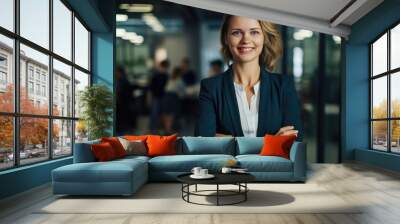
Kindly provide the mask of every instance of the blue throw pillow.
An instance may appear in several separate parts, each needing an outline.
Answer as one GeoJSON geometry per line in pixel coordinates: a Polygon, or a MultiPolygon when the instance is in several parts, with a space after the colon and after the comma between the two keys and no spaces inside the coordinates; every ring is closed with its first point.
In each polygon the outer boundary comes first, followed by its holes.
{"type": "Polygon", "coordinates": [[[236,149],[236,153],[237,155],[250,154],[258,154],[260,153],[264,143],[263,138],[264,137],[236,137],[237,146],[236,149]]]}
{"type": "Polygon", "coordinates": [[[234,155],[235,151],[235,145],[233,137],[183,137],[181,144],[181,154],[187,154],[191,155],[200,154],[221,154],[234,155]]]}

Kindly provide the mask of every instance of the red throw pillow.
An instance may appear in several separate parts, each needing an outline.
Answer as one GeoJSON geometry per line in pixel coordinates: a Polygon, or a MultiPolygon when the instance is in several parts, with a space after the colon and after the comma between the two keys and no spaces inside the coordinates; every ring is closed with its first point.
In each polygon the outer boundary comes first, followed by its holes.
{"type": "Polygon", "coordinates": [[[176,150],[175,145],[177,139],[177,135],[165,136],[148,135],[147,140],[146,139],[148,150],[148,156],[155,157],[153,156],[170,155],[174,155],[176,154],[176,150]]]}
{"type": "Polygon", "coordinates": [[[97,161],[107,161],[112,160],[117,158],[117,157],[113,148],[111,144],[107,142],[103,142],[103,143],[96,144],[92,144],[91,147],[91,149],[97,161]]]}
{"type": "Polygon", "coordinates": [[[281,136],[269,135],[265,135],[264,138],[264,144],[262,149],[260,153],[260,155],[265,156],[278,156],[283,157],[287,159],[290,159],[290,149],[296,138],[296,136],[294,135],[289,135],[285,136],[279,135],[281,136]]]}
{"type": "Polygon", "coordinates": [[[117,157],[118,158],[125,157],[126,155],[126,151],[123,147],[118,138],[114,137],[103,137],[101,140],[101,142],[106,142],[110,143],[110,144],[114,150],[117,157]]]}
{"type": "Polygon", "coordinates": [[[125,140],[133,141],[140,140],[145,142],[148,136],[147,135],[137,136],[129,135],[127,136],[123,136],[123,138],[127,139],[125,140]]]}

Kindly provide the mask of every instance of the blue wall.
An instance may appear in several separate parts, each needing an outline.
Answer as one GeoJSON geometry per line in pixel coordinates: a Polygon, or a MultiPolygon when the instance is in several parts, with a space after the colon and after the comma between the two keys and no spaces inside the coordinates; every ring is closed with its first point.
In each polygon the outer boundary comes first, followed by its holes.
{"type": "Polygon", "coordinates": [[[62,166],[72,163],[72,157],[57,160],[49,161],[43,163],[26,166],[11,170],[4,171],[0,173],[0,180],[1,186],[0,195],[0,199],[16,194],[44,184],[51,181],[51,171],[56,168],[62,166]]]}
{"type": "MultiPolygon", "coordinates": [[[[115,1],[110,0],[108,1],[99,1],[97,5],[98,9],[107,25],[107,32],[92,32],[92,67],[93,77],[92,79],[93,83],[99,83],[108,86],[113,93],[115,92],[115,76],[114,78],[115,57],[115,1]]],[[[113,135],[115,135],[115,120],[116,99],[114,93],[113,110],[113,124],[108,131],[113,135]]]]}
{"type": "MultiPolygon", "coordinates": [[[[89,0],[85,1],[79,0],[67,0],[72,7],[80,16],[89,27],[92,32],[92,36],[91,40],[92,44],[92,79],[93,83],[102,83],[108,86],[114,93],[114,41],[115,7],[114,0],[100,1],[102,0],[89,0]]],[[[0,172],[0,199],[16,194],[47,183],[51,180],[51,171],[56,168],[62,166],[72,163],[72,157],[55,160],[0,172]]],[[[114,131],[113,127],[110,127],[110,132],[114,131]]]]}
{"type": "Polygon", "coordinates": [[[356,160],[394,170],[399,170],[399,165],[400,161],[400,157],[395,155],[390,155],[390,159],[386,153],[368,150],[369,146],[369,57],[369,53],[368,44],[387,29],[395,23],[400,21],[400,0],[386,0],[356,23],[352,27],[351,33],[345,47],[346,59],[346,71],[344,91],[346,98],[343,109],[343,121],[342,126],[344,134],[342,160],[356,160]]]}

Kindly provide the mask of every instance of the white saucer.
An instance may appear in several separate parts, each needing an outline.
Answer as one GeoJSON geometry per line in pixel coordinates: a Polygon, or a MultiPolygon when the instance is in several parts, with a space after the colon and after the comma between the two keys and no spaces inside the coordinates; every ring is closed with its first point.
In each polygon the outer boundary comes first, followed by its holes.
{"type": "Polygon", "coordinates": [[[190,178],[197,179],[210,179],[215,177],[215,176],[211,174],[203,175],[196,175],[192,174],[191,176],[190,174],[190,178]]]}

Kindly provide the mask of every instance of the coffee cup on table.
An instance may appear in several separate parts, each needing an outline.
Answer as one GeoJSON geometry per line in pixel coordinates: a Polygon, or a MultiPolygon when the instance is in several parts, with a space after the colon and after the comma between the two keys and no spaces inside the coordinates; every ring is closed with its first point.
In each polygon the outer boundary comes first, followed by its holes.
{"type": "Polygon", "coordinates": [[[201,169],[200,172],[200,176],[207,176],[208,174],[208,169],[201,169]]]}
{"type": "Polygon", "coordinates": [[[200,172],[202,169],[202,167],[195,167],[194,168],[193,167],[191,171],[194,175],[198,176],[202,174],[200,172]]]}

